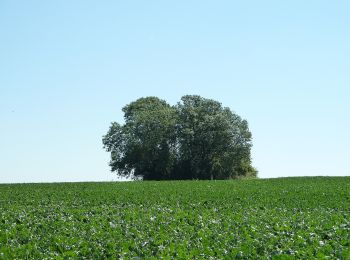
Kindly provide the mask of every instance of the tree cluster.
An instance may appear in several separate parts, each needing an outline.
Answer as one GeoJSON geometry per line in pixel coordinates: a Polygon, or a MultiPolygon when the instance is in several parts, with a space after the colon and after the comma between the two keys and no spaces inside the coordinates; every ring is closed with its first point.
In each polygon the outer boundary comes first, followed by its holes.
{"type": "Polygon", "coordinates": [[[194,179],[227,179],[248,176],[255,177],[258,173],[251,165],[251,157],[250,153],[252,136],[248,128],[248,123],[226,107],[222,107],[221,103],[195,95],[186,95],[181,98],[181,102],[174,106],[170,106],[167,102],[156,97],[141,98],[127,105],[123,108],[125,123],[122,125],[113,121],[108,132],[103,138],[104,149],[111,153],[110,169],[122,177],[140,177],[147,180],[194,179]]]}

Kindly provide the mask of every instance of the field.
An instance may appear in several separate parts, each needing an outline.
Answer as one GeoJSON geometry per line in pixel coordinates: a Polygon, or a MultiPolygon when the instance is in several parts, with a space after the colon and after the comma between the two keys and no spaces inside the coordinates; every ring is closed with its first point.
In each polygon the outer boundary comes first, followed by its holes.
{"type": "Polygon", "coordinates": [[[350,177],[315,177],[311,178],[287,178],[262,180],[214,181],[135,182],[123,183],[77,183],[0,185],[0,259],[15,258],[122,258],[126,259],[159,258],[174,259],[203,258],[207,259],[236,258],[246,259],[257,258],[287,259],[302,258],[306,259],[327,257],[345,259],[350,259],[350,177]]]}

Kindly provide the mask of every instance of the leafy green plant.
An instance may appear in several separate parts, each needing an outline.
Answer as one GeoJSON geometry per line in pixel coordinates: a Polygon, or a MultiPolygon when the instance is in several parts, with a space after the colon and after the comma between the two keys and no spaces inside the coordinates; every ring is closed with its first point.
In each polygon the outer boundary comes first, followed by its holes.
{"type": "Polygon", "coordinates": [[[350,177],[316,177],[314,178],[296,178],[213,181],[134,182],[120,183],[81,183],[0,185],[0,259],[17,258],[35,259],[47,258],[123,258],[222,259],[246,259],[257,258],[290,259],[333,258],[348,259],[350,254],[350,177]]]}

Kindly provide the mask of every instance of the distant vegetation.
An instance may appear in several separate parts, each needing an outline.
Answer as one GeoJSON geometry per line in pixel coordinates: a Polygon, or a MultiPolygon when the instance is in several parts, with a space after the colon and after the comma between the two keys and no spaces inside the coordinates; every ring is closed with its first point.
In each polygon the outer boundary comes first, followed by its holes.
{"type": "Polygon", "coordinates": [[[250,150],[252,145],[251,140],[252,136],[249,130],[247,121],[242,119],[228,108],[222,106],[219,102],[197,96],[190,95],[181,97],[181,101],[175,106],[171,106],[167,102],[156,97],[141,98],[131,103],[123,108],[125,124],[113,122],[108,132],[103,138],[103,143],[106,150],[111,153],[110,168],[121,176],[134,176],[149,180],[192,179],[225,179],[241,177],[256,177],[257,171],[251,166],[251,155],[250,150]]]}
{"type": "Polygon", "coordinates": [[[233,181],[182,181],[110,183],[85,183],[0,185],[0,259],[109,259],[251,259],[350,259],[350,177],[343,178],[309,178],[261,179],[233,181]]]}

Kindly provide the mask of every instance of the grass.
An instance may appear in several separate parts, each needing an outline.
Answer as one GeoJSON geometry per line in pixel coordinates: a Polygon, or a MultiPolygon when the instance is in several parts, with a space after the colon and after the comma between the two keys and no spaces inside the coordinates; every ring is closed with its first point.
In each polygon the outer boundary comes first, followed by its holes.
{"type": "Polygon", "coordinates": [[[15,258],[150,258],[182,259],[197,258],[215,259],[220,258],[230,259],[235,258],[249,259],[253,258],[296,259],[325,258],[325,257],[350,259],[350,177],[295,178],[218,181],[131,182],[125,183],[77,183],[0,185],[0,259],[15,258]]]}

